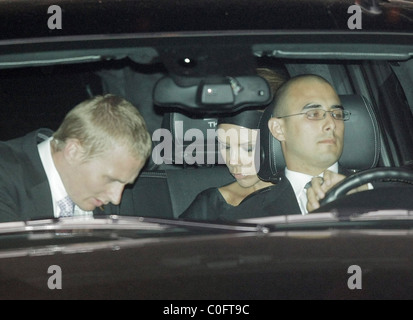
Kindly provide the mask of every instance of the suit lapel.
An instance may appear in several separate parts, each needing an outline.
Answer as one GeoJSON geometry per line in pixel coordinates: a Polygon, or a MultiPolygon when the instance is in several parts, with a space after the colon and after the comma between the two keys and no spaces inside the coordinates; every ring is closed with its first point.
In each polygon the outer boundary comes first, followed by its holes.
{"type": "Polygon", "coordinates": [[[277,185],[278,189],[274,192],[277,194],[277,200],[275,200],[276,206],[279,213],[275,214],[278,215],[301,214],[301,211],[298,203],[292,186],[289,180],[283,175],[280,181],[277,185]]]}
{"type": "Polygon", "coordinates": [[[35,219],[50,218],[54,218],[53,208],[53,204],[50,191],[50,186],[46,178],[46,180],[32,186],[30,189],[29,197],[32,199],[33,205],[33,210],[29,212],[30,216],[29,218],[35,219]]]}
{"type": "Polygon", "coordinates": [[[344,167],[339,163],[338,168],[338,173],[343,175],[348,176],[353,175],[351,174],[355,173],[350,170],[344,167]]]}
{"type": "Polygon", "coordinates": [[[29,219],[32,218],[50,218],[54,217],[53,210],[53,206],[50,187],[48,180],[39,155],[37,145],[40,142],[51,136],[53,132],[47,129],[41,129],[28,135],[23,144],[23,148],[27,156],[23,165],[30,169],[26,170],[26,176],[25,178],[28,183],[27,190],[28,195],[33,205],[33,210],[29,210],[29,219]]]}

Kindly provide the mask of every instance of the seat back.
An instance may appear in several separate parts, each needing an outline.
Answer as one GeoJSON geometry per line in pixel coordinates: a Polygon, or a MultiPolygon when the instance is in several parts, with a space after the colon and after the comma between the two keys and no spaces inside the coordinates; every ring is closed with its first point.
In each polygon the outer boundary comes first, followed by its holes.
{"type": "MultiPolygon", "coordinates": [[[[380,154],[380,131],[375,113],[369,101],[364,97],[357,95],[341,95],[340,99],[345,110],[351,111],[351,118],[345,122],[345,131],[343,152],[339,160],[340,164],[346,168],[353,171],[359,171],[375,167],[378,162],[380,154]]],[[[272,116],[273,106],[269,106],[265,111],[260,122],[260,158],[261,160],[258,175],[263,181],[276,181],[280,173],[284,172],[286,166],[280,142],[273,137],[268,127],[268,121],[272,116]]]]}
{"type": "Polygon", "coordinates": [[[200,192],[212,187],[220,187],[236,180],[234,178],[229,172],[226,166],[214,166],[212,167],[204,167],[192,168],[192,167],[181,170],[170,170],[166,172],[171,200],[172,209],[174,217],[177,218],[191,203],[200,192]]]}
{"type": "Polygon", "coordinates": [[[215,127],[217,122],[216,118],[194,119],[179,113],[173,113],[165,115],[161,132],[158,132],[164,136],[155,143],[152,157],[160,157],[151,161],[157,162],[156,170],[146,170],[140,174],[134,185],[125,188],[122,199],[121,204],[115,208],[110,208],[110,212],[125,215],[170,218],[177,218],[190,204],[201,191],[211,187],[218,187],[235,181],[226,166],[218,163],[218,151],[215,136],[215,127]]]}
{"type": "Polygon", "coordinates": [[[195,198],[199,192],[211,187],[219,187],[235,180],[228,171],[227,167],[221,162],[217,146],[216,133],[217,118],[192,118],[181,113],[169,113],[164,116],[163,128],[171,132],[172,138],[172,150],[171,157],[164,155],[164,160],[174,165],[175,169],[166,169],[167,180],[169,189],[174,217],[178,217],[190,204],[195,198]],[[182,170],[176,170],[177,167],[182,170]]]}
{"type": "Polygon", "coordinates": [[[217,122],[217,118],[192,118],[181,113],[165,113],[162,124],[162,129],[155,131],[154,136],[156,143],[153,154],[155,162],[166,164],[173,164],[180,167],[193,166],[197,167],[202,166],[210,166],[218,163],[217,152],[217,145],[215,135],[217,122]]]}
{"type": "Polygon", "coordinates": [[[104,214],[113,214],[125,216],[138,216],[164,218],[174,218],[174,213],[172,207],[166,172],[163,170],[156,170],[152,171],[142,171],[133,185],[129,185],[125,187],[120,204],[118,205],[109,204],[104,207],[104,214]]]}

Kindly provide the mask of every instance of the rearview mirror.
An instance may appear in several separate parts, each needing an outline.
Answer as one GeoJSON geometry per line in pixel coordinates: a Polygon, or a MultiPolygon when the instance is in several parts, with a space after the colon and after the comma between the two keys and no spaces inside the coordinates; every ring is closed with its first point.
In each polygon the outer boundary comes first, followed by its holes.
{"type": "Polygon", "coordinates": [[[161,107],[167,108],[176,107],[192,113],[201,113],[206,111],[214,113],[222,113],[235,112],[244,108],[254,106],[264,106],[270,103],[272,99],[271,89],[266,80],[259,76],[254,75],[250,76],[226,77],[216,77],[194,78],[189,81],[192,85],[177,84],[172,77],[165,77],[161,79],[156,83],[153,94],[154,103],[161,107]]]}

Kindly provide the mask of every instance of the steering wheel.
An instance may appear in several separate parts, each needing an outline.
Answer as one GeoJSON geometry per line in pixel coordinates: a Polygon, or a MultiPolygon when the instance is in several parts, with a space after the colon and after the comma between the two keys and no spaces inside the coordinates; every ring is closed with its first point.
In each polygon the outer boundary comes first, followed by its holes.
{"type": "Polygon", "coordinates": [[[384,168],[376,168],[370,169],[356,173],[348,177],[337,184],[328,191],[324,199],[320,200],[320,206],[322,206],[343,197],[348,192],[353,189],[363,185],[369,183],[376,181],[382,181],[399,182],[413,184],[413,172],[411,169],[401,168],[391,168],[388,167],[384,168]]]}

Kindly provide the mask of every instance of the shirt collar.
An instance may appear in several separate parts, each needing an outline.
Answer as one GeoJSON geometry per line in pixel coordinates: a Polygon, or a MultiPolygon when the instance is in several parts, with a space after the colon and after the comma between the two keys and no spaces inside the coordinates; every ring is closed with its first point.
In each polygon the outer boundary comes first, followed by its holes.
{"type": "Polygon", "coordinates": [[[38,150],[45,172],[46,173],[51,191],[52,198],[54,206],[55,216],[59,210],[57,208],[57,201],[67,196],[68,195],[58,172],[56,168],[52,157],[50,144],[53,138],[52,136],[46,140],[38,144],[38,150]]]}
{"type": "MultiPolygon", "coordinates": [[[[293,189],[296,196],[297,198],[298,196],[304,187],[313,177],[313,176],[306,174],[290,170],[286,167],[285,170],[285,175],[290,182],[293,188],[293,189]]],[[[338,173],[338,161],[331,166],[327,169],[333,172],[338,173]]],[[[323,172],[318,176],[323,177],[324,172],[323,172]]]]}

